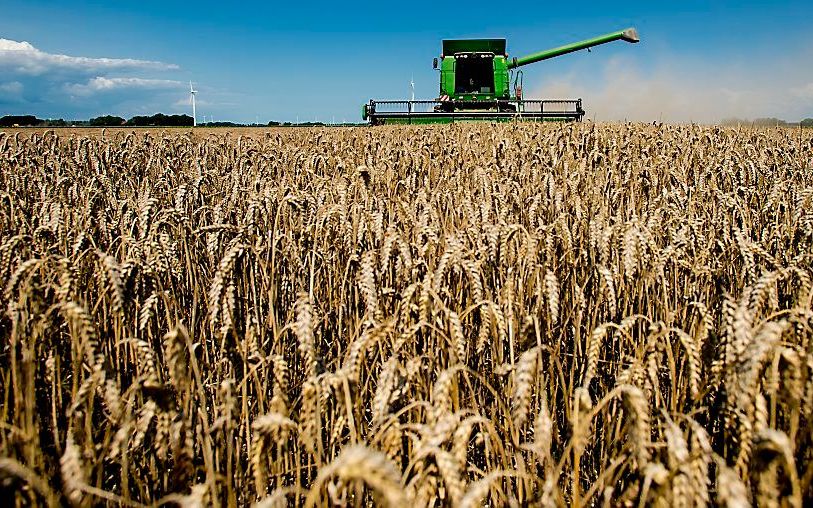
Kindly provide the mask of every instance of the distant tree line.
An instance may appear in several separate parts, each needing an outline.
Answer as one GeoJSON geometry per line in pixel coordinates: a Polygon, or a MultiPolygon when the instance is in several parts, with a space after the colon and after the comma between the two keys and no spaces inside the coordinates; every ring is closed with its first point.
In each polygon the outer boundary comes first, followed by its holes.
{"type": "Polygon", "coordinates": [[[268,122],[267,126],[272,127],[278,126],[281,127],[315,127],[338,126],[355,126],[366,125],[366,122],[361,123],[353,122],[348,122],[331,124],[327,124],[323,122],[302,122],[298,123],[292,122],[284,122],[272,121],[268,122]]]}
{"type": "Polygon", "coordinates": [[[725,126],[733,126],[744,125],[762,127],[772,127],[777,126],[794,127],[798,126],[805,127],[813,127],[813,118],[806,118],[797,123],[787,121],[773,117],[766,117],[764,118],[747,119],[735,118],[727,118],[722,120],[721,124],[725,126]]]}
{"type": "MultiPolygon", "coordinates": [[[[42,119],[32,115],[9,115],[0,117],[0,127],[66,127],[70,126],[83,127],[188,127],[193,125],[193,118],[188,115],[166,115],[160,113],[150,116],[135,116],[127,120],[119,116],[107,115],[96,117],[86,120],[42,119]]],[[[305,122],[299,123],[271,121],[264,126],[273,127],[323,127],[328,125],[322,122],[305,122]]],[[[217,122],[198,123],[197,126],[214,127],[236,127],[263,126],[259,124],[247,124],[219,121],[217,122]]],[[[356,123],[342,123],[335,126],[345,126],[362,125],[356,123]]]]}
{"type": "Polygon", "coordinates": [[[193,126],[193,118],[188,115],[166,115],[160,113],[150,116],[135,116],[128,120],[124,125],[129,126],[193,126]]]}
{"type": "Polygon", "coordinates": [[[308,127],[325,126],[324,122],[304,122],[300,123],[282,122],[284,123],[276,122],[269,122],[268,126],[284,126],[282,127],[297,126],[308,127]]]}
{"type": "Polygon", "coordinates": [[[198,126],[215,127],[243,127],[246,125],[237,123],[224,121],[220,121],[216,122],[198,123],[198,126]]]}
{"type": "Polygon", "coordinates": [[[33,126],[40,125],[43,121],[31,115],[10,115],[6,116],[0,117],[0,127],[25,126],[33,126]]]}
{"type": "Polygon", "coordinates": [[[99,126],[103,127],[108,126],[120,126],[125,124],[125,119],[117,116],[107,115],[103,116],[92,118],[88,121],[89,125],[94,126],[99,126]]]}
{"type": "Polygon", "coordinates": [[[127,120],[119,116],[105,115],[86,120],[40,119],[32,115],[9,115],[0,117],[0,127],[40,127],[87,126],[94,127],[149,126],[176,127],[193,126],[193,118],[188,115],[167,115],[160,113],[150,116],[135,116],[127,120]]]}

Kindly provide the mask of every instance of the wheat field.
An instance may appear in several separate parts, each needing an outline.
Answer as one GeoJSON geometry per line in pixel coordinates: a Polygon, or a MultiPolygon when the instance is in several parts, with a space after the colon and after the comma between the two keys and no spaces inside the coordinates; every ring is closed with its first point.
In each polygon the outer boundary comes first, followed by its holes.
{"type": "Polygon", "coordinates": [[[800,506],[813,502],[813,252],[813,131],[587,123],[579,124],[275,130],[250,134],[211,132],[0,132],[0,269],[2,276],[0,379],[0,494],[14,506],[452,506],[800,506]]]}

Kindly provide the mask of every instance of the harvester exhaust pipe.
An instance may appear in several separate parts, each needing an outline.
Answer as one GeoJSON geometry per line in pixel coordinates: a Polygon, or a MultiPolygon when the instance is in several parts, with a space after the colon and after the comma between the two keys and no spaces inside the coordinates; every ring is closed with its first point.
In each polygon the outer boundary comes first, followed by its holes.
{"type": "Polygon", "coordinates": [[[590,39],[534,53],[521,57],[515,57],[508,63],[508,68],[511,69],[544,60],[560,56],[569,53],[611,42],[621,40],[631,43],[638,43],[640,40],[637,32],[635,28],[630,27],[624,30],[614,32],[590,39]]]}

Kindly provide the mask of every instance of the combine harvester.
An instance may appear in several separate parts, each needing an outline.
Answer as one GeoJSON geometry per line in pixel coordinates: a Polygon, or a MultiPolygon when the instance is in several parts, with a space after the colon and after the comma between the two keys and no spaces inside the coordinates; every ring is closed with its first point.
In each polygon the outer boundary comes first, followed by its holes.
{"type": "MultiPolygon", "coordinates": [[[[462,121],[510,121],[515,120],[542,121],[580,121],[584,115],[581,99],[571,100],[522,100],[522,66],[618,40],[634,43],[640,42],[635,28],[620,31],[517,58],[510,58],[506,52],[506,39],[443,40],[440,61],[440,97],[435,100],[371,101],[363,106],[362,117],[372,125],[395,124],[450,123],[462,121]],[[513,96],[510,88],[513,82],[513,96]]],[[[438,69],[438,59],[434,58],[433,67],[438,69]]]]}

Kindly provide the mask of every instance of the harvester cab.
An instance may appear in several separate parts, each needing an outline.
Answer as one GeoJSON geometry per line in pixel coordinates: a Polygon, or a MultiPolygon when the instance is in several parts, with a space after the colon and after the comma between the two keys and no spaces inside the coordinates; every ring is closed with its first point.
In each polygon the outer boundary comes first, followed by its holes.
{"type": "Polygon", "coordinates": [[[570,100],[524,100],[522,96],[522,66],[618,40],[634,43],[640,42],[634,27],[601,36],[520,57],[508,57],[505,39],[477,39],[443,40],[441,57],[433,59],[433,67],[440,70],[440,84],[439,97],[433,100],[381,101],[372,100],[363,106],[362,117],[373,125],[413,123],[451,123],[457,121],[508,121],[516,119],[538,121],[558,120],[563,121],[580,121],[585,113],[580,99],[570,100]]]}
{"type": "Polygon", "coordinates": [[[500,97],[509,98],[508,84],[506,44],[505,39],[472,39],[470,40],[444,40],[442,44],[443,50],[440,63],[440,95],[459,101],[492,101],[500,97]]]}

